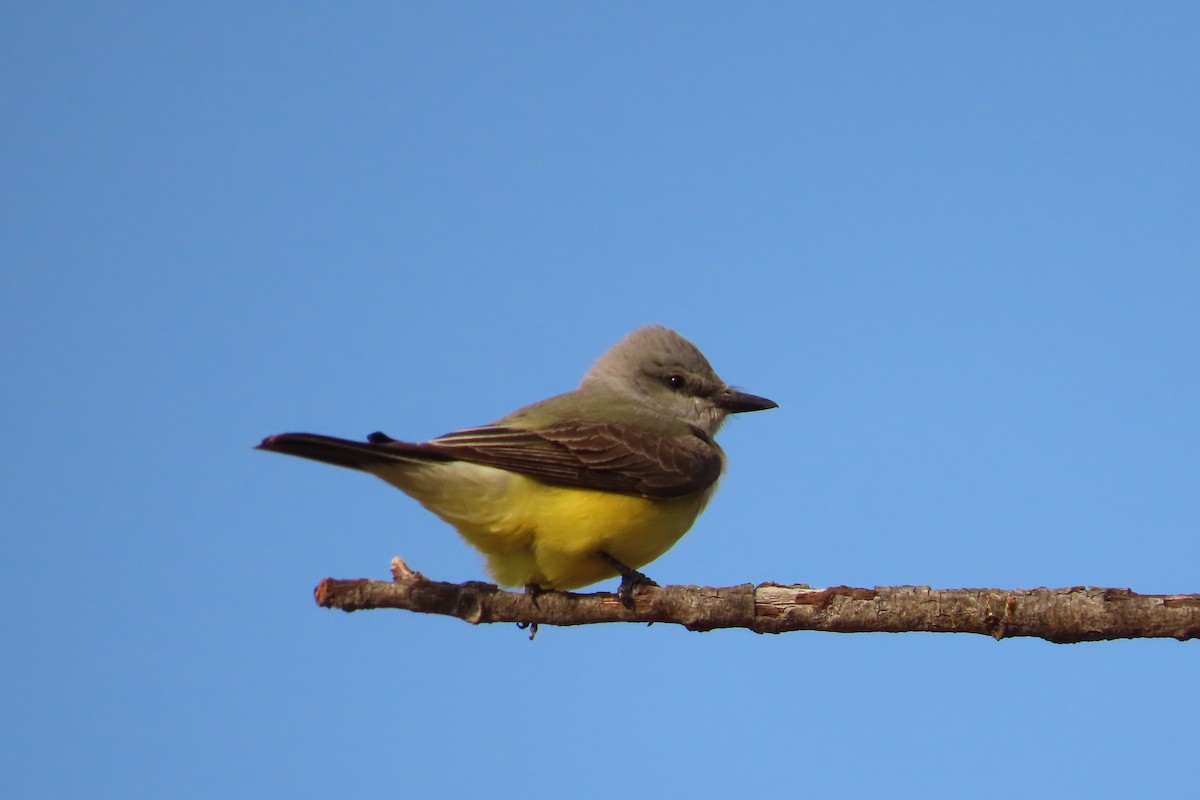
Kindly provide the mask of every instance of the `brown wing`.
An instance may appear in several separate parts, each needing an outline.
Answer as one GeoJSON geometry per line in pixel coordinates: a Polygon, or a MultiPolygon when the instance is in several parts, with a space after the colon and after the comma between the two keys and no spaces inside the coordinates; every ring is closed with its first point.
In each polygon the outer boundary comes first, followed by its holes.
{"type": "Polygon", "coordinates": [[[551,484],[655,497],[672,497],[691,494],[709,487],[721,474],[721,457],[713,442],[698,431],[671,439],[613,424],[562,421],[535,431],[496,425],[470,429],[448,434],[416,447],[429,454],[486,465],[524,474],[551,484]]]}
{"type": "Polygon", "coordinates": [[[683,496],[708,488],[719,476],[723,465],[718,448],[700,431],[671,438],[609,424],[562,421],[537,431],[498,425],[463,430],[423,443],[406,443],[375,432],[364,443],[302,432],[281,434],[264,439],[258,448],[366,471],[394,462],[459,460],[520,473],[550,484],[659,498],[683,496]]]}

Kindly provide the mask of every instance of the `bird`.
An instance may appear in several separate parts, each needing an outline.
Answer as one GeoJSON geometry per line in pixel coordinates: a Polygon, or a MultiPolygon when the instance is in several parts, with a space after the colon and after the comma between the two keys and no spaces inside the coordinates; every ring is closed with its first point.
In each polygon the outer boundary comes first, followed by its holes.
{"type": "Polygon", "coordinates": [[[629,606],[636,590],[655,583],[638,570],[670,550],[691,527],[712,497],[725,465],[725,455],[713,438],[730,414],[777,408],[775,401],[732,388],[720,378],[698,348],[674,330],[652,324],[632,331],[603,354],[588,370],[578,388],[522,408],[490,424],[458,430],[424,442],[405,442],[375,431],[362,442],[310,433],[284,433],[266,437],[256,448],[367,472],[403,491],[457,530],[461,537],[483,555],[489,575],[500,585],[535,592],[573,590],[620,576],[619,597],[629,606]]]}

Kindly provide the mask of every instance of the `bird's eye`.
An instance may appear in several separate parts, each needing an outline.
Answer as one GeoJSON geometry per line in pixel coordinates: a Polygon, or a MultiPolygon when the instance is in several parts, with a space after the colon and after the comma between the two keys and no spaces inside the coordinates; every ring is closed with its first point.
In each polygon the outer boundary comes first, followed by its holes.
{"type": "Polygon", "coordinates": [[[667,385],[674,390],[682,390],[686,384],[686,379],[681,375],[677,374],[669,375],[666,380],[667,385]]]}

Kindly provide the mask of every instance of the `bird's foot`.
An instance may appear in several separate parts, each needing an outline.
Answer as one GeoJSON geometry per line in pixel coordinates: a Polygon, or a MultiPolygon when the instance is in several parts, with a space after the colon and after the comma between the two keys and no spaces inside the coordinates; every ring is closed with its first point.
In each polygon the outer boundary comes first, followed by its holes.
{"type": "Polygon", "coordinates": [[[600,552],[599,556],[617,571],[621,577],[621,582],[617,592],[617,596],[626,608],[632,609],[634,605],[634,595],[639,588],[646,587],[658,587],[657,583],[641,572],[626,565],[604,552],[600,552]]]}
{"type": "Polygon", "coordinates": [[[628,573],[622,574],[622,579],[617,592],[618,597],[626,608],[632,609],[634,605],[634,595],[637,590],[643,587],[659,587],[657,583],[644,574],[636,570],[630,569],[628,573]]]}
{"type": "MultiPolygon", "coordinates": [[[[538,597],[550,591],[534,583],[525,584],[524,590],[525,594],[529,597],[533,605],[537,608],[538,602],[538,597]]],[[[524,623],[517,623],[519,630],[529,630],[529,641],[534,640],[538,631],[538,623],[534,622],[526,622],[524,623]]]]}

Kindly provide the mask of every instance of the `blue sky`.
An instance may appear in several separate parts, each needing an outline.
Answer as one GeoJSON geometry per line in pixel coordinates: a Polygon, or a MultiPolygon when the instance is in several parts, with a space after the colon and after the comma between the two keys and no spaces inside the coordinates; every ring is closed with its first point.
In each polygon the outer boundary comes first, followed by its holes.
{"type": "Polygon", "coordinates": [[[511,625],[474,628],[455,620],[381,611],[348,615],[315,608],[309,592],[321,577],[383,577],[394,554],[438,580],[481,579],[480,559],[416,503],[367,476],[250,450],[264,435],[289,430],[420,439],[482,422],[574,385],[596,356],[633,327],[658,321],[693,339],[728,381],[779,401],[780,409],[733,419],[721,435],[731,466],[711,507],[681,544],[645,570],[661,583],[807,582],[815,585],[1128,586],[1143,592],[1200,592],[1200,225],[1200,75],[1197,8],[1184,3],[852,4],[296,4],[6,3],[0,15],[0,318],[5,438],[0,682],[3,796],[183,797],[366,794],[612,797],[621,794],[883,793],[935,796],[1186,796],[1199,696],[1195,643],[1141,641],[1068,646],[967,636],[693,633],[663,625],[545,628],[533,644],[511,625]]]}

